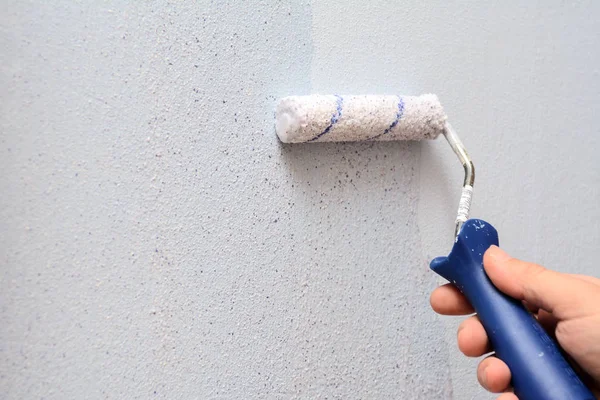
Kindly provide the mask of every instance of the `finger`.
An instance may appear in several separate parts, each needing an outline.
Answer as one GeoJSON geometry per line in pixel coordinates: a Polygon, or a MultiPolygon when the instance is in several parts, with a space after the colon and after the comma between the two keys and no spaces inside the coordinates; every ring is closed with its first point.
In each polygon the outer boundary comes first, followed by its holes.
{"type": "Polygon", "coordinates": [[[498,397],[497,400],[519,400],[517,396],[513,393],[504,393],[498,397]]]}
{"type": "Polygon", "coordinates": [[[509,388],[511,377],[510,371],[507,365],[502,361],[494,356],[490,356],[482,361],[479,365],[477,371],[477,376],[480,384],[486,389],[491,392],[496,393],[504,392],[509,388]]]}
{"type": "Polygon", "coordinates": [[[461,315],[472,314],[474,311],[473,307],[454,285],[450,284],[445,284],[435,289],[430,296],[430,302],[434,311],[440,314],[447,315],[461,315]]]}
{"type": "Polygon", "coordinates": [[[600,345],[591,332],[597,332],[600,325],[600,315],[597,316],[587,317],[571,320],[564,320],[559,322],[555,330],[555,334],[558,342],[579,365],[600,384],[600,365],[597,360],[600,360],[600,345]]]}
{"type": "Polygon", "coordinates": [[[488,337],[482,324],[477,316],[471,316],[461,323],[458,329],[457,337],[458,347],[462,353],[469,357],[478,357],[490,352],[491,352],[491,346],[488,337]]]}
{"type": "Polygon", "coordinates": [[[577,279],[583,280],[587,282],[591,283],[595,285],[600,286],[600,279],[598,278],[586,275],[578,274],[568,274],[568,275],[577,279]]]}
{"type": "Polygon", "coordinates": [[[524,300],[549,312],[559,319],[580,318],[594,313],[595,302],[589,300],[598,296],[598,289],[596,285],[584,280],[546,269],[539,265],[512,258],[497,246],[491,246],[484,255],[484,266],[486,272],[496,287],[513,298],[524,300]]]}

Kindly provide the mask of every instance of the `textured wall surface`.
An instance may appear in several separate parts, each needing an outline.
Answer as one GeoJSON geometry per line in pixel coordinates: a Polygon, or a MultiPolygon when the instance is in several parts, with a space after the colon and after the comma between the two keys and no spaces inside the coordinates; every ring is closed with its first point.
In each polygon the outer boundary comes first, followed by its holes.
{"type": "Polygon", "coordinates": [[[490,221],[499,229],[503,246],[515,255],[564,271],[600,275],[594,256],[600,237],[600,130],[596,116],[600,108],[600,34],[594,17],[600,10],[598,2],[503,2],[492,6],[482,2],[266,1],[206,1],[185,5],[174,2],[55,2],[7,2],[0,16],[1,84],[0,120],[0,391],[6,399],[241,398],[491,399],[476,385],[475,361],[462,358],[453,339],[459,319],[438,317],[428,308],[428,294],[439,281],[428,269],[428,259],[449,252],[462,170],[444,140],[429,143],[280,145],[273,131],[273,110],[277,97],[297,93],[437,93],[478,166],[473,215],[490,221]]]}

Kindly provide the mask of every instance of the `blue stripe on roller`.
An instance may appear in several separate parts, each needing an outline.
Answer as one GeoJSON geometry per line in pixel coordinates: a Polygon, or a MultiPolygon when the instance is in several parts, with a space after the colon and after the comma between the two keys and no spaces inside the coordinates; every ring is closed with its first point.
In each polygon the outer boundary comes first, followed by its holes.
{"type": "Polygon", "coordinates": [[[366,140],[374,140],[384,135],[389,133],[399,122],[403,115],[404,109],[404,104],[403,100],[401,96],[398,96],[397,112],[396,115],[395,119],[390,125],[390,126],[381,133],[366,140]]]}
{"type": "Polygon", "coordinates": [[[312,142],[317,140],[329,132],[334,125],[338,122],[340,117],[342,116],[343,99],[340,95],[335,95],[336,99],[337,97],[336,104],[336,110],[333,114],[331,118],[330,123],[326,129],[322,132],[313,138],[307,141],[308,142],[312,142]]]}

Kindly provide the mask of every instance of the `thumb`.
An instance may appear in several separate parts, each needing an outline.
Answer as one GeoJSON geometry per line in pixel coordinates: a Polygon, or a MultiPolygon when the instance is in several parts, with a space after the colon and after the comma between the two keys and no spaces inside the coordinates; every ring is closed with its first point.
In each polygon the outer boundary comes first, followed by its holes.
{"type": "Polygon", "coordinates": [[[487,274],[497,288],[508,295],[519,300],[524,300],[533,305],[553,314],[557,318],[562,320],[575,318],[589,315],[593,313],[599,299],[597,287],[591,283],[569,275],[549,270],[537,264],[522,261],[511,257],[505,252],[496,246],[491,246],[484,255],[484,267],[487,274]]]}

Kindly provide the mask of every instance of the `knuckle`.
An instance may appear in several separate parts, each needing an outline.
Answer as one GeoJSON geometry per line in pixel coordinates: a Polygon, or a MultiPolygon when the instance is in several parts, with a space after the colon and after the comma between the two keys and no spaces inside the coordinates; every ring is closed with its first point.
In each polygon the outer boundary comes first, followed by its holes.
{"type": "Polygon", "coordinates": [[[511,261],[516,264],[519,264],[519,268],[521,269],[523,277],[527,278],[531,280],[534,280],[538,278],[547,271],[545,268],[538,264],[523,261],[515,259],[511,261]]]}
{"type": "Polygon", "coordinates": [[[536,288],[538,285],[538,283],[543,281],[548,272],[545,268],[537,264],[533,263],[525,262],[515,259],[514,262],[519,264],[518,266],[521,272],[519,278],[519,282],[526,299],[536,296],[536,288]]]}
{"type": "Polygon", "coordinates": [[[563,342],[564,340],[569,338],[570,334],[570,330],[567,323],[564,323],[567,321],[561,321],[556,325],[555,332],[556,337],[559,342],[563,342]]]}

